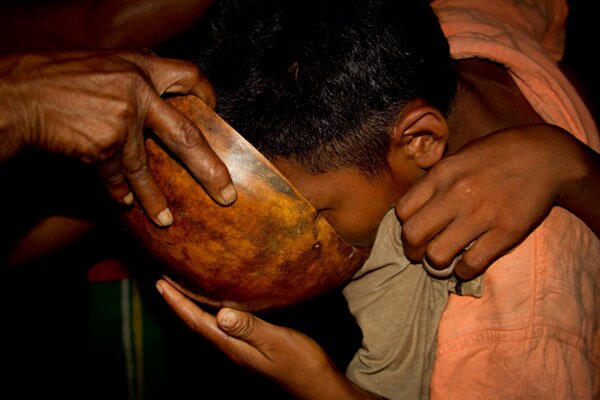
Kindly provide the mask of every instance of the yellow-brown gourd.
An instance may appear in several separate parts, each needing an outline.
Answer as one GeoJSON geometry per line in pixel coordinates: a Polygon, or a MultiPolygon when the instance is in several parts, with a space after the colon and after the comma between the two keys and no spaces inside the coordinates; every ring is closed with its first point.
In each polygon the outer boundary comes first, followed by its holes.
{"type": "Polygon", "coordinates": [[[347,244],[286,179],[249,143],[203,102],[191,95],[169,99],[170,103],[182,112],[199,127],[212,147],[228,167],[238,194],[237,200],[232,206],[222,207],[214,202],[184,168],[150,138],[147,143],[150,168],[169,204],[174,218],[174,224],[168,228],[161,228],[151,223],[137,204],[122,216],[130,231],[148,250],[165,265],[165,277],[184,293],[196,300],[212,306],[228,305],[243,310],[258,311],[293,305],[336,287],[349,278],[362,264],[366,258],[366,253],[347,244]]]}

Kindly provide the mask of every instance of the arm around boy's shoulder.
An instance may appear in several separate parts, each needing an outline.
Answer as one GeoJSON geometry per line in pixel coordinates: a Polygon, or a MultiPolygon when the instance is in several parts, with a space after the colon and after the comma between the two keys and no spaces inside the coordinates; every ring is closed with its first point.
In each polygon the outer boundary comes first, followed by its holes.
{"type": "Polygon", "coordinates": [[[475,89],[480,82],[488,86],[478,91],[478,96],[492,94],[486,101],[486,109],[493,110],[495,122],[508,117],[504,125],[486,131],[494,132],[463,147],[432,168],[397,204],[398,215],[405,222],[404,239],[406,253],[412,259],[420,259],[426,247],[431,259],[442,268],[461,250],[456,246],[478,240],[456,267],[458,274],[467,279],[480,274],[500,256],[511,249],[540,223],[554,205],[561,205],[582,218],[597,235],[600,231],[600,211],[592,205],[600,196],[598,192],[600,137],[590,113],[556,64],[556,56],[548,43],[562,38],[558,21],[563,20],[562,1],[529,2],[506,0],[500,1],[511,11],[494,18],[496,4],[466,0],[435,0],[433,4],[449,42],[452,54],[460,68],[467,65],[467,71],[477,78],[473,82],[475,89]],[[517,90],[506,91],[505,77],[498,81],[487,73],[479,75],[468,65],[480,67],[488,63],[487,69],[500,70],[517,90]],[[518,212],[510,212],[506,205],[514,204],[515,199],[519,199],[518,212]],[[529,20],[543,17],[549,18],[546,24],[529,20]],[[513,106],[518,97],[524,106],[513,106]],[[519,116],[527,109],[531,110],[528,116],[519,116]],[[424,238],[424,233],[437,233],[424,238]],[[532,17],[526,15],[546,11],[532,17]],[[537,171],[534,175],[523,171],[537,171]]]}
{"type": "Polygon", "coordinates": [[[600,137],[592,116],[575,89],[556,63],[562,58],[564,48],[565,26],[568,8],[565,0],[534,0],[530,1],[504,0],[493,2],[481,2],[470,0],[436,0],[432,4],[449,43],[452,57],[457,60],[477,58],[489,60],[503,66],[509,73],[522,94],[545,122],[559,126],[572,134],[595,150],[600,151],[600,137]]]}

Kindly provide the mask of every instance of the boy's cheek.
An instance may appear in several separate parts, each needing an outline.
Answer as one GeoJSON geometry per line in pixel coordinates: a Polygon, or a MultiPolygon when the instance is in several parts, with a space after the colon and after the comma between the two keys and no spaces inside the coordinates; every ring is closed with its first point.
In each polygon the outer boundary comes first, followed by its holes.
{"type": "Polygon", "coordinates": [[[379,224],[377,220],[363,218],[359,215],[344,217],[340,216],[339,213],[332,212],[328,210],[324,210],[322,213],[323,216],[342,238],[349,244],[356,247],[371,247],[374,242],[377,232],[379,224]]]}

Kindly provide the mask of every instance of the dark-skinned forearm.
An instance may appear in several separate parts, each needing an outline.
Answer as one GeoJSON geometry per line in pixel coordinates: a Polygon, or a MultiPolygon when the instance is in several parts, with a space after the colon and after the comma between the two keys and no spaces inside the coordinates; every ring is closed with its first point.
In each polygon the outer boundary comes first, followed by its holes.
{"type": "Polygon", "coordinates": [[[138,49],[155,46],[181,32],[202,16],[208,7],[212,4],[212,0],[181,0],[177,1],[161,0],[104,0],[100,1],[86,0],[72,1],[43,4],[36,2],[20,2],[0,6],[0,55],[18,51],[45,50],[104,49],[138,49]]]}
{"type": "Polygon", "coordinates": [[[289,387],[283,385],[286,390],[296,398],[300,400],[381,400],[382,398],[371,393],[351,381],[343,374],[329,361],[329,365],[320,369],[318,374],[320,378],[308,387],[303,385],[294,385],[294,387],[289,387]]]}

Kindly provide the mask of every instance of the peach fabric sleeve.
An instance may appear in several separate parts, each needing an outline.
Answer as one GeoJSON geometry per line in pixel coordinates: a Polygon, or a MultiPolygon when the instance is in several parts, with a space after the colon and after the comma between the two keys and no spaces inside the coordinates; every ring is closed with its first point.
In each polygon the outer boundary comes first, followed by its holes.
{"type": "MultiPolygon", "coordinates": [[[[431,383],[431,399],[600,399],[600,242],[585,224],[564,209],[555,208],[544,222],[516,249],[496,262],[485,274],[486,291],[481,299],[451,296],[439,326],[438,345],[431,383]]],[[[599,149],[598,133],[590,114],[572,86],[560,71],[555,62],[562,52],[562,28],[567,9],[564,1],[524,0],[438,0],[433,3],[450,43],[452,55],[457,59],[476,57],[489,59],[505,65],[522,92],[539,114],[548,122],[561,126],[595,149],[599,149]]]]}
{"type": "Polygon", "coordinates": [[[575,89],[560,70],[556,62],[562,57],[565,21],[568,10],[565,0],[496,0],[492,1],[470,0],[436,0],[432,4],[440,20],[443,30],[449,41],[452,55],[454,59],[475,58],[489,59],[504,65],[508,69],[517,85],[532,106],[546,122],[557,125],[567,130],[599,152],[600,142],[596,125],[589,111],[575,89]]]}

